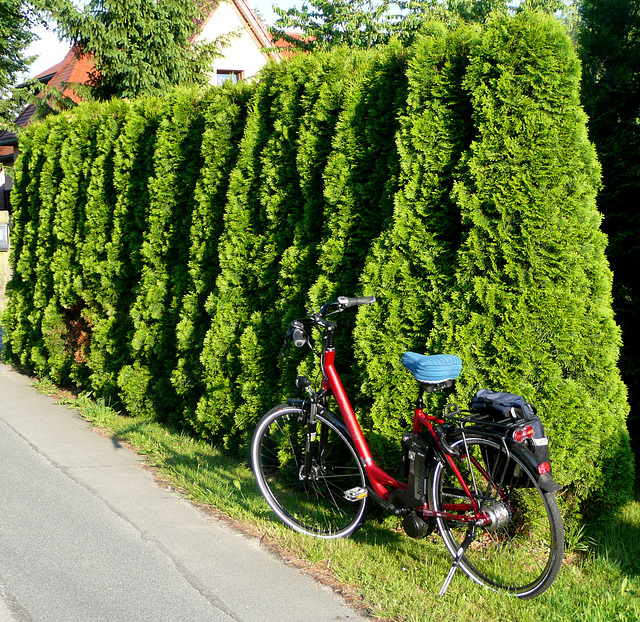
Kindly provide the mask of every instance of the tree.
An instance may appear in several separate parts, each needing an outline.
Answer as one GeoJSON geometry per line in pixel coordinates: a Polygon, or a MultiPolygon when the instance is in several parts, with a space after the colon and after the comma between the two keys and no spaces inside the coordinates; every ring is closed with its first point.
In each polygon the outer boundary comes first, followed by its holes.
{"type": "Polygon", "coordinates": [[[640,247],[638,243],[638,232],[640,228],[640,213],[637,196],[640,191],[640,40],[640,12],[638,4],[624,0],[583,0],[580,8],[581,18],[578,31],[579,51],[583,66],[582,92],[584,105],[589,117],[590,136],[596,146],[602,167],[602,187],[598,197],[598,206],[604,217],[603,228],[609,237],[607,252],[614,274],[614,309],[622,331],[623,345],[620,365],[623,377],[628,386],[632,410],[629,425],[637,456],[640,456],[640,413],[636,406],[640,397],[639,361],[640,335],[637,319],[640,308],[640,291],[637,274],[640,270],[640,247]]]}
{"type": "Polygon", "coordinates": [[[34,40],[35,36],[29,29],[34,21],[34,17],[29,7],[20,0],[0,0],[0,94],[4,94],[5,89],[23,72],[27,70],[31,59],[22,55],[27,46],[34,40]]]}
{"type": "Polygon", "coordinates": [[[475,48],[465,82],[471,94],[475,133],[452,191],[466,232],[457,255],[455,285],[439,311],[430,340],[435,349],[459,354],[466,365],[457,385],[460,398],[484,386],[521,394],[537,406],[552,439],[558,479],[581,500],[588,498],[613,506],[628,499],[633,479],[633,464],[626,424],[628,410],[626,391],[617,368],[621,334],[612,316],[612,276],[605,254],[606,242],[595,200],[600,180],[600,168],[586,131],[586,119],[579,98],[580,63],[565,30],[552,18],[534,12],[511,19],[488,20],[481,46],[475,48]],[[596,426],[590,413],[598,413],[596,426]]]}
{"type": "Polygon", "coordinates": [[[451,30],[434,21],[415,46],[408,67],[409,91],[406,110],[399,116],[400,126],[397,151],[401,168],[392,219],[387,227],[373,244],[365,265],[361,280],[364,293],[376,293],[377,304],[360,308],[355,333],[355,348],[362,380],[362,392],[371,403],[366,411],[373,428],[385,438],[399,443],[402,433],[409,423],[407,406],[416,398],[415,380],[401,367],[400,358],[404,351],[428,352],[426,342],[433,323],[433,315],[454,286],[453,277],[461,237],[460,212],[450,195],[461,156],[472,137],[470,97],[463,85],[471,48],[477,43],[478,34],[473,27],[466,26],[451,30]]]}
{"type": "Polygon", "coordinates": [[[81,54],[94,57],[95,70],[89,78],[97,99],[103,100],[159,94],[176,85],[204,84],[208,81],[206,71],[229,37],[221,37],[213,42],[194,42],[192,38],[199,24],[211,7],[210,3],[201,3],[187,0],[91,0],[81,11],[75,8],[69,0],[44,0],[48,14],[56,21],[59,34],[77,46],[81,54]]]}
{"type": "MultiPolygon", "coordinates": [[[[9,88],[21,74],[27,70],[32,59],[22,55],[28,45],[34,40],[35,36],[29,29],[35,19],[30,7],[19,0],[0,0],[0,98],[5,99],[9,92],[9,88]]],[[[5,122],[13,120],[12,109],[8,102],[0,101],[0,121],[5,122]]]]}
{"type": "Polygon", "coordinates": [[[328,49],[341,45],[359,48],[369,48],[388,42],[391,31],[390,0],[309,0],[308,4],[304,2],[301,9],[293,8],[286,10],[274,7],[275,12],[279,15],[275,28],[270,29],[275,38],[285,41],[295,48],[306,50],[328,49]],[[286,31],[292,28],[303,31],[304,37],[293,36],[286,31]]]}
{"type": "Polygon", "coordinates": [[[551,13],[566,9],[564,0],[526,0],[515,7],[510,7],[507,0],[305,0],[301,9],[293,8],[286,10],[274,8],[279,17],[274,28],[270,29],[274,38],[288,43],[291,47],[306,51],[331,48],[342,45],[354,48],[369,48],[382,45],[395,37],[406,43],[411,43],[427,22],[437,20],[453,27],[458,21],[483,23],[495,12],[512,13],[530,9],[538,9],[551,13]],[[286,31],[292,28],[303,34],[292,35],[286,31]]]}

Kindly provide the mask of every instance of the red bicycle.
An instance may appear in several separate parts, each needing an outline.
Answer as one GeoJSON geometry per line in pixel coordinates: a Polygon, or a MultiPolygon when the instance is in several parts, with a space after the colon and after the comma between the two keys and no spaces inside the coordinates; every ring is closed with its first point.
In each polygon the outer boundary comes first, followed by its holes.
{"type": "Polygon", "coordinates": [[[363,524],[371,501],[401,519],[406,534],[414,538],[423,538],[437,528],[454,561],[440,592],[444,595],[458,567],[475,582],[525,599],[543,593],[558,576],[564,553],[563,524],[554,494],[560,487],[553,479],[548,454],[548,441],[534,407],[518,395],[481,390],[472,398],[470,411],[463,411],[453,404],[439,416],[425,414],[424,393],[450,388],[463,367],[459,356],[404,353],[402,363],[419,383],[412,431],[402,435],[404,476],[393,477],[376,464],[335,367],[335,323],[327,317],[355,306],[374,303],[375,297],[350,298],[340,297],[309,316],[291,323],[288,336],[298,348],[309,345],[312,328],[322,333],[322,386],[314,392],[309,379],[299,376],[295,384],[308,392],[308,399],[290,399],[269,411],[260,421],[252,439],[252,463],[258,485],[268,504],[282,521],[299,532],[324,539],[349,536],[363,524]],[[341,418],[329,409],[334,399],[341,418]]]}

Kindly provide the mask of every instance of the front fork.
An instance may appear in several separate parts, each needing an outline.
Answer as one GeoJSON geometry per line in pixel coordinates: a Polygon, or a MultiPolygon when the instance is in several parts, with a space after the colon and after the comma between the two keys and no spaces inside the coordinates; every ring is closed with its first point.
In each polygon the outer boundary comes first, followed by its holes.
{"type": "MultiPolygon", "coordinates": [[[[312,474],[314,466],[317,462],[315,454],[318,449],[318,443],[315,442],[317,434],[317,414],[318,406],[314,399],[315,395],[312,395],[312,399],[306,402],[303,408],[303,411],[306,423],[305,456],[304,463],[301,468],[299,475],[300,481],[307,481],[312,474]]],[[[322,435],[325,433],[323,425],[320,442],[322,443],[322,435]]]]}
{"type": "Polygon", "coordinates": [[[305,389],[311,398],[304,401],[302,405],[303,416],[306,423],[305,454],[305,458],[299,473],[299,480],[304,481],[314,477],[318,465],[322,463],[322,455],[327,445],[328,439],[328,428],[325,426],[321,426],[319,439],[317,439],[317,414],[322,408],[319,403],[324,399],[326,391],[322,390],[317,393],[311,389],[311,383],[309,379],[304,377],[298,377],[296,380],[296,387],[305,389]]]}

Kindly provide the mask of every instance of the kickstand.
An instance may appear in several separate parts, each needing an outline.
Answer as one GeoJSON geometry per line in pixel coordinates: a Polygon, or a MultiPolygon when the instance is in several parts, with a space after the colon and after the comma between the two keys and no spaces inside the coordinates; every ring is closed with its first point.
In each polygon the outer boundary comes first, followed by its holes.
{"type": "Polygon", "coordinates": [[[445,595],[449,587],[462,558],[467,549],[474,539],[475,533],[475,526],[471,526],[467,532],[466,536],[455,556],[450,570],[439,593],[440,598],[445,595]]]}

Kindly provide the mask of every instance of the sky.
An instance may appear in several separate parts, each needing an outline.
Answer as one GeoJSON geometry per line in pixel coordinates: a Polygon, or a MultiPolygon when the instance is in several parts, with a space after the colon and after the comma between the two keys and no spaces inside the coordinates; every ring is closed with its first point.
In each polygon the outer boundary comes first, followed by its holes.
{"type": "MultiPolygon", "coordinates": [[[[39,38],[27,49],[25,56],[36,56],[37,58],[30,67],[26,77],[32,77],[53,66],[63,59],[69,49],[69,42],[59,42],[55,34],[41,25],[34,29],[39,38]]],[[[273,25],[278,16],[271,9],[274,4],[280,8],[287,9],[293,6],[302,7],[302,0],[249,0],[250,7],[256,10],[266,24],[273,25]]]]}

